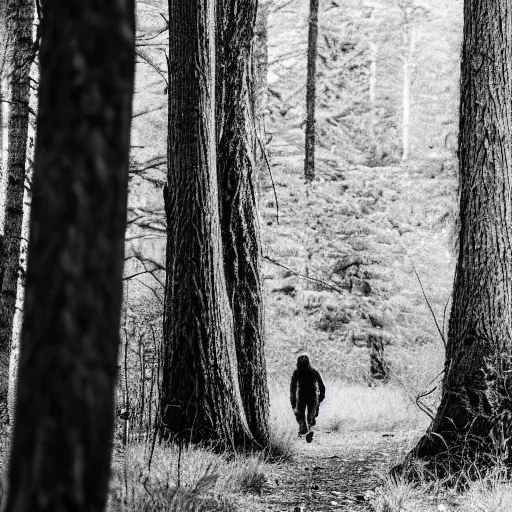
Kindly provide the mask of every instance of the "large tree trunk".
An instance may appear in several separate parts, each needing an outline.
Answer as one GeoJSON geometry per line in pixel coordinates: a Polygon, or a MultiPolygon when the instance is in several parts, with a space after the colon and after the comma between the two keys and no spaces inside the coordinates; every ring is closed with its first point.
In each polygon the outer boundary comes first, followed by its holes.
{"type": "Polygon", "coordinates": [[[252,69],[253,85],[250,92],[253,97],[254,122],[256,127],[258,140],[256,146],[256,179],[259,196],[263,193],[269,180],[268,176],[267,159],[268,155],[267,148],[267,121],[268,99],[268,19],[270,0],[258,0],[253,50],[252,55],[252,69]]]}
{"type": "Polygon", "coordinates": [[[256,440],[262,444],[267,444],[269,436],[268,415],[269,403],[264,349],[262,285],[261,280],[261,249],[255,185],[256,177],[254,120],[253,115],[253,96],[249,88],[254,86],[251,75],[251,52],[256,16],[257,0],[223,0],[217,3],[217,72],[216,76],[218,153],[217,159],[224,265],[228,295],[232,309],[240,389],[249,427],[256,440]]]}
{"type": "Polygon", "coordinates": [[[109,480],[122,289],[132,94],[133,90],[135,26],[133,2],[97,2],[82,0],[46,0],[43,4],[42,41],[40,52],[40,82],[32,208],[15,424],[8,476],[8,493],[3,511],[102,511],[106,502],[109,480]]]}
{"type": "MultiPolygon", "coordinates": [[[[4,99],[4,94],[3,73],[0,72],[0,180],[5,170],[4,167],[4,108],[3,108],[5,97],[4,99]]],[[[1,49],[1,43],[0,45],[0,51],[1,49]]],[[[0,63],[1,66],[1,60],[0,63]]]]}
{"type": "Polygon", "coordinates": [[[0,400],[5,400],[7,396],[9,364],[9,355],[16,304],[23,216],[23,207],[29,116],[30,79],[29,74],[34,55],[32,39],[32,27],[34,15],[34,4],[32,0],[9,0],[7,4],[7,27],[9,54],[10,103],[8,123],[8,142],[7,181],[5,201],[4,228],[4,239],[0,261],[3,265],[1,277],[0,306],[0,400]]]}
{"type": "Polygon", "coordinates": [[[497,453],[509,450],[507,462],[511,462],[512,409],[510,373],[512,369],[512,220],[512,102],[512,31],[512,12],[507,0],[466,0],[464,10],[464,36],[461,71],[461,98],[459,143],[460,163],[460,239],[447,346],[446,361],[441,404],[429,431],[421,440],[415,452],[418,457],[438,457],[440,470],[459,470],[472,463],[479,469],[495,462],[497,453]]]}
{"type": "Polygon", "coordinates": [[[179,440],[210,441],[229,447],[251,441],[239,390],[232,318],[226,288],[221,240],[215,142],[215,27],[214,0],[169,0],[170,32],[168,179],[168,185],[164,191],[168,232],[166,265],[167,269],[164,320],[164,354],[160,412],[162,437],[172,435],[179,440]]]}
{"type": "Polygon", "coordinates": [[[305,142],[305,178],[309,181],[313,180],[315,176],[315,112],[316,90],[316,70],[317,50],[318,28],[318,20],[319,0],[310,0],[309,26],[308,39],[306,98],[306,119],[305,142]]]}

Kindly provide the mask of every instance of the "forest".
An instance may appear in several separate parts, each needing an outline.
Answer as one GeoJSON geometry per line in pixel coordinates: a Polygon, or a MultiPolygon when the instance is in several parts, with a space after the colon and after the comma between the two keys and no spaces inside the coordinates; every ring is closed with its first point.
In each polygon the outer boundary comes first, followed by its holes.
{"type": "Polygon", "coordinates": [[[238,511],[497,512],[512,511],[512,73],[512,4],[507,0],[125,0],[110,2],[84,0],[0,0],[0,470],[0,499],[2,512],[238,511]]]}

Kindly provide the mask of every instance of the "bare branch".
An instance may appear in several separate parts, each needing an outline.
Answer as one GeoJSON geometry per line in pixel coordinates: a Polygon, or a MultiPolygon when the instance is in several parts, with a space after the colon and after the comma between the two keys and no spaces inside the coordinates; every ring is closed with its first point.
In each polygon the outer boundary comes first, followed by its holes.
{"type": "Polygon", "coordinates": [[[344,295],[345,291],[343,289],[335,285],[329,283],[320,279],[308,276],[297,271],[279,262],[268,256],[264,255],[263,258],[277,266],[278,266],[288,271],[297,276],[322,285],[323,286],[344,295]]]}

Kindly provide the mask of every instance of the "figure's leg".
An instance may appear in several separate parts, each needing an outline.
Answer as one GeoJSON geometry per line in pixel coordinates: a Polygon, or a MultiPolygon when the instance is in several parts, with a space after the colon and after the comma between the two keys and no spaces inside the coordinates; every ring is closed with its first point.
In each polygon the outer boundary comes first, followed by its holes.
{"type": "Polygon", "coordinates": [[[299,426],[299,435],[307,434],[308,429],[306,423],[306,404],[298,399],[296,408],[294,412],[297,421],[299,426]]]}
{"type": "Polygon", "coordinates": [[[306,441],[311,444],[313,437],[314,433],[312,428],[316,423],[315,416],[316,418],[316,401],[313,399],[309,399],[307,406],[307,414],[308,432],[306,436],[306,441]]]}
{"type": "Polygon", "coordinates": [[[308,426],[311,427],[315,425],[316,425],[316,418],[318,415],[319,403],[317,394],[312,400],[308,403],[308,411],[307,418],[308,426]]]}

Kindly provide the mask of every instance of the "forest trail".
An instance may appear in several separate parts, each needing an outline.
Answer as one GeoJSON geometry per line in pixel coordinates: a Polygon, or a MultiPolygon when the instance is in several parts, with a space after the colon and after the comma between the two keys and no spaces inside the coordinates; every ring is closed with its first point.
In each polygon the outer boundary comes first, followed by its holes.
{"type": "Polygon", "coordinates": [[[246,498],[246,509],[257,512],[285,512],[372,511],[368,501],[374,489],[380,485],[384,476],[411,444],[411,433],[403,432],[362,432],[330,433],[316,431],[312,444],[307,444],[303,437],[294,441],[294,455],[292,460],[286,463],[276,465],[268,475],[268,481],[260,496],[251,496],[246,498]]]}

